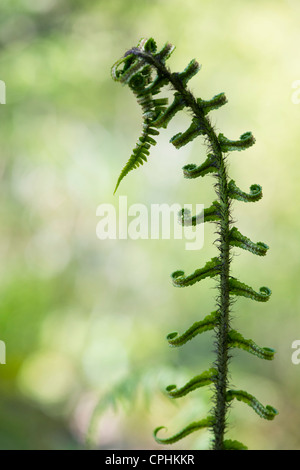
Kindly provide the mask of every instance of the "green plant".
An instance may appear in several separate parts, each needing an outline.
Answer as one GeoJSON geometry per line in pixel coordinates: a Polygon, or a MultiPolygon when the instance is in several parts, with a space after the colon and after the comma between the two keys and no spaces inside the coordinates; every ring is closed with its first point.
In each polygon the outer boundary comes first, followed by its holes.
{"type": "MultiPolygon", "coordinates": [[[[231,247],[238,247],[260,256],[265,256],[269,246],[261,242],[254,243],[231,224],[231,201],[256,202],[262,197],[262,188],[258,185],[252,185],[248,194],[237,187],[236,183],[228,178],[226,158],[228,152],[236,150],[241,151],[253,145],[255,140],[251,132],[244,133],[238,141],[230,140],[222,134],[217,135],[208,117],[209,112],[223,106],[227,101],[225,94],[221,93],[207,101],[193,96],[187,87],[188,81],[199,71],[200,65],[193,59],[182,73],[172,73],[164,64],[175,48],[168,43],[158,52],[154,39],[142,40],[111,67],[113,79],[130,87],[143,111],[143,131],[127,163],[120,174],[115,191],[128,172],[147,161],[150,146],[155,144],[154,136],[159,134],[158,128],[166,128],[176,113],[184,108],[188,108],[192,113],[192,121],[190,126],[185,132],[176,134],[170,141],[178,150],[199,135],[204,136],[208,152],[206,160],[198,166],[193,164],[186,165],[183,169],[184,178],[192,179],[211,174],[216,180],[215,187],[217,198],[209,208],[204,209],[204,222],[216,223],[218,236],[216,243],[220,254],[211,259],[205,266],[186,276],[183,271],[177,271],[172,274],[173,284],[178,287],[190,286],[208,277],[217,279],[218,295],[216,301],[217,309],[202,320],[195,322],[184,334],[170,333],[167,338],[171,346],[181,346],[199,334],[209,330],[215,330],[216,358],[213,367],[191,380],[181,388],[171,385],[166,389],[170,397],[179,398],[194,390],[206,385],[212,385],[214,392],[212,409],[208,417],[200,421],[192,423],[170,438],[163,439],[158,437],[161,426],[154,431],[156,441],[163,444],[171,444],[201,428],[210,428],[213,434],[212,445],[213,450],[234,449],[246,449],[239,441],[225,440],[226,421],[229,404],[235,399],[242,401],[251,406],[258,415],[268,420],[272,420],[278,412],[271,405],[263,406],[256,398],[245,391],[230,389],[228,383],[228,370],[231,348],[240,348],[263,359],[272,360],[275,351],[269,348],[261,347],[231,328],[230,308],[232,303],[232,296],[242,296],[261,302],[269,300],[272,291],[267,287],[261,287],[258,292],[230,275],[231,257],[231,247]],[[174,91],[174,100],[169,106],[166,98],[153,98],[166,85],[170,85],[174,91]]],[[[182,224],[196,225],[200,219],[183,210],[180,219],[182,224]]]]}

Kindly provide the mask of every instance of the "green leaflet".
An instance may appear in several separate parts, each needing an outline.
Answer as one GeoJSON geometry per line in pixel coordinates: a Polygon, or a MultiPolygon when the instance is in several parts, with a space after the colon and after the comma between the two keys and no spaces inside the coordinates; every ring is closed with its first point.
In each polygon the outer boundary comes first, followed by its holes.
{"type": "Polygon", "coordinates": [[[271,291],[269,288],[264,286],[259,289],[259,292],[254,291],[251,287],[243,283],[242,283],[235,278],[231,278],[229,281],[230,290],[230,294],[239,296],[243,296],[251,299],[254,300],[262,302],[268,301],[271,295],[271,291]]]}
{"type": "Polygon", "coordinates": [[[194,164],[188,164],[183,167],[183,173],[185,178],[189,179],[193,179],[201,176],[202,177],[209,173],[216,173],[217,171],[216,163],[213,154],[208,154],[206,161],[199,166],[198,166],[194,164]]]}
{"type": "Polygon", "coordinates": [[[143,38],[139,41],[138,46],[138,47],[142,47],[146,52],[152,53],[156,53],[157,49],[157,45],[155,40],[152,38],[147,39],[143,38]]]}
{"type": "Polygon", "coordinates": [[[227,138],[221,133],[218,135],[218,139],[220,143],[222,151],[223,152],[227,152],[235,150],[241,151],[246,149],[253,145],[255,142],[255,140],[251,132],[247,132],[240,136],[240,140],[235,141],[227,138]]]}
{"type": "Polygon", "coordinates": [[[182,397],[186,395],[192,391],[204,386],[209,385],[214,382],[215,378],[217,374],[217,369],[212,368],[195,377],[188,382],[182,387],[178,389],[176,385],[172,384],[167,387],[166,390],[168,394],[171,398],[178,398],[182,397]]]}
{"type": "Polygon", "coordinates": [[[171,274],[173,285],[177,287],[183,287],[190,286],[208,277],[213,277],[219,274],[219,267],[220,263],[219,258],[215,257],[208,261],[203,268],[198,269],[192,274],[188,276],[185,276],[183,271],[176,271],[171,274]]]}
{"type": "Polygon", "coordinates": [[[182,133],[181,132],[175,135],[170,139],[170,143],[171,143],[178,149],[190,142],[194,139],[199,135],[203,135],[206,133],[206,129],[201,125],[196,118],[192,118],[192,123],[186,131],[182,133]]]}
{"type": "Polygon", "coordinates": [[[239,348],[244,350],[260,358],[267,360],[271,360],[274,358],[275,350],[270,348],[262,347],[258,346],[255,342],[250,339],[246,339],[239,333],[235,330],[231,330],[228,335],[229,340],[227,345],[232,348],[239,348]]]}
{"type": "Polygon", "coordinates": [[[138,167],[147,161],[147,157],[150,153],[148,149],[149,149],[151,145],[155,145],[156,141],[149,135],[153,135],[155,130],[151,126],[151,125],[146,123],[142,135],[136,145],[128,161],[122,170],[117,182],[114,192],[116,192],[121,182],[130,171],[138,167]]]}
{"type": "Polygon", "coordinates": [[[174,74],[176,76],[177,76],[183,85],[185,87],[190,79],[198,73],[201,68],[201,65],[194,59],[193,58],[183,72],[174,74]]]}
{"type": "Polygon", "coordinates": [[[140,92],[141,97],[143,95],[151,94],[153,96],[157,94],[161,91],[160,89],[168,83],[168,80],[166,78],[159,75],[157,75],[157,76],[153,81],[152,83],[151,83],[146,87],[142,90],[140,92]]]}
{"type": "Polygon", "coordinates": [[[224,450],[248,450],[248,449],[245,445],[240,442],[236,440],[226,440],[223,442],[224,448],[224,450]]]}
{"type": "Polygon", "coordinates": [[[265,407],[253,396],[245,391],[239,390],[228,390],[227,392],[226,401],[228,402],[234,399],[234,398],[247,404],[261,417],[267,420],[273,420],[278,413],[276,409],[269,405],[265,407]]]}
{"type": "Polygon", "coordinates": [[[211,100],[206,100],[200,99],[202,98],[197,99],[197,102],[203,111],[205,115],[209,113],[211,111],[219,108],[224,105],[228,102],[226,97],[224,93],[220,93],[212,98],[211,100]]]}
{"type": "Polygon", "coordinates": [[[213,423],[213,419],[212,417],[208,417],[198,422],[194,422],[184,428],[179,432],[171,437],[163,439],[157,437],[158,432],[162,429],[167,429],[163,426],[161,426],[155,429],[154,433],[154,437],[157,443],[162,444],[172,444],[178,441],[192,433],[198,430],[205,428],[211,427],[213,423]]]}
{"type": "Polygon", "coordinates": [[[139,51],[139,52],[154,53],[157,49],[156,43],[153,38],[147,39],[142,38],[139,42],[137,46],[126,52],[124,56],[120,59],[112,66],[111,73],[113,80],[118,81],[123,84],[129,84],[131,87],[130,80],[140,73],[145,74],[145,69],[147,69],[148,83],[150,83],[151,79],[149,72],[151,68],[145,59],[134,54],[139,51]]]}
{"type": "Polygon", "coordinates": [[[191,211],[185,208],[180,211],[178,215],[178,219],[179,223],[185,226],[195,226],[202,223],[220,220],[220,205],[218,201],[214,201],[210,207],[205,209],[200,213],[194,216],[191,216],[191,211]]]}
{"type": "Polygon", "coordinates": [[[167,128],[167,126],[172,119],[178,111],[182,110],[186,105],[184,99],[181,94],[175,92],[174,96],[174,100],[173,102],[167,109],[160,113],[153,123],[156,127],[160,127],[167,128]]]}
{"type": "Polygon", "coordinates": [[[204,210],[204,222],[208,222],[220,220],[221,219],[220,210],[220,204],[218,201],[214,201],[210,207],[205,209],[204,210]]]}
{"type": "Polygon", "coordinates": [[[262,197],[262,187],[259,185],[255,184],[250,186],[250,193],[248,193],[244,192],[237,187],[235,181],[231,180],[228,185],[228,193],[230,198],[235,199],[244,202],[255,202],[261,199],[262,197]]]}
{"type": "Polygon", "coordinates": [[[245,250],[247,250],[257,255],[262,256],[266,255],[267,251],[270,248],[265,243],[261,242],[254,243],[248,238],[240,233],[236,227],[233,227],[230,231],[230,245],[235,246],[236,246],[245,250]]]}
{"type": "Polygon", "coordinates": [[[188,341],[192,339],[196,336],[206,331],[213,330],[216,325],[216,321],[217,311],[215,311],[210,314],[206,316],[203,320],[196,322],[187,330],[183,334],[179,336],[177,332],[173,332],[167,335],[167,339],[170,345],[174,347],[182,346],[184,344],[188,341]]]}
{"type": "Polygon", "coordinates": [[[154,55],[155,58],[160,62],[164,64],[165,62],[171,55],[175,49],[175,48],[176,47],[169,43],[166,43],[160,51],[155,54],[154,55]]]}

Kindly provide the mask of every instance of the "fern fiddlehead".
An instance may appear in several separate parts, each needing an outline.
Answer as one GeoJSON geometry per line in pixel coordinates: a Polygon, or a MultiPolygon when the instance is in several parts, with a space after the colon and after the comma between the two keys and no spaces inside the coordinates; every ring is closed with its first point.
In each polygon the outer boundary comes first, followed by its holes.
{"type": "Polygon", "coordinates": [[[256,142],[251,132],[243,133],[238,140],[230,140],[221,133],[217,136],[209,118],[209,113],[228,103],[224,93],[217,94],[210,100],[196,99],[187,87],[188,81],[199,72],[200,67],[196,60],[191,61],[182,73],[172,73],[166,66],[166,61],[174,50],[173,46],[167,43],[159,52],[153,38],[142,40],[125,54],[112,68],[112,79],[130,87],[142,108],[143,122],[143,131],[129,160],[123,169],[117,182],[116,190],[122,179],[133,169],[147,161],[150,146],[156,143],[153,136],[158,135],[160,128],[166,128],[176,113],[187,107],[193,113],[192,121],[188,129],[173,136],[170,141],[178,150],[199,136],[204,136],[208,151],[206,160],[200,165],[190,164],[183,166],[183,176],[188,179],[192,179],[212,174],[216,180],[215,188],[217,200],[201,214],[192,216],[189,211],[183,210],[179,215],[179,222],[186,226],[204,222],[216,223],[219,236],[217,243],[219,254],[189,276],[180,270],[174,272],[171,277],[174,287],[188,287],[207,278],[216,278],[218,282],[217,310],[208,315],[202,320],[196,322],[180,336],[177,332],[171,333],[166,337],[172,347],[179,347],[206,331],[214,330],[217,356],[213,367],[192,379],[180,388],[173,384],[167,387],[166,392],[172,398],[179,398],[203,386],[210,385],[214,388],[213,401],[214,405],[207,418],[192,423],[171,437],[162,439],[157,435],[163,427],[158,427],[154,432],[155,440],[162,444],[171,444],[200,429],[207,428],[213,432],[212,448],[216,450],[239,450],[247,448],[237,441],[225,439],[227,413],[229,404],[235,399],[250,405],[261,418],[271,420],[277,415],[276,409],[268,405],[264,407],[257,399],[246,391],[229,389],[228,384],[229,350],[238,348],[265,360],[273,360],[275,350],[259,346],[250,339],[246,339],[230,326],[230,309],[233,296],[243,296],[262,303],[270,299],[271,291],[268,287],[262,287],[257,291],[231,276],[230,272],[232,247],[241,248],[259,256],[265,256],[269,247],[264,242],[253,242],[231,224],[231,201],[256,202],[262,197],[262,187],[256,184],[251,186],[249,193],[242,191],[233,180],[229,180],[227,172],[226,154],[234,150],[241,151],[250,147],[256,142]],[[157,99],[153,98],[166,85],[170,85],[174,91],[174,100],[169,106],[167,98],[157,99]]]}

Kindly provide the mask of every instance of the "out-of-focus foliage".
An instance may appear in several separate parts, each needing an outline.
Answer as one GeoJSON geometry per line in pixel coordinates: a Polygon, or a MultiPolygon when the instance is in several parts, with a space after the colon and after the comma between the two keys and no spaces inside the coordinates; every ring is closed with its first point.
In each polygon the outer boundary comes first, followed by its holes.
{"type": "MultiPolygon", "coordinates": [[[[173,288],[168,275],[178,268],[189,272],[214,253],[214,233],[206,228],[204,248],[198,252],[186,251],[183,240],[99,240],[96,236],[96,210],[100,203],[113,203],[118,210],[118,196],[112,196],[119,169],[125,163],[140,132],[140,114],[133,97],[110,79],[111,64],[142,37],[154,36],[160,45],[168,41],[177,45],[176,54],[170,59],[172,70],[182,70],[194,56],[204,68],[190,84],[195,94],[205,100],[224,90],[229,102],[216,115],[215,126],[234,140],[248,127],[256,137],[256,145],[244,155],[230,155],[231,175],[246,191],[252,183],[262,184],[264,198],[251,207],[236,203],[233,210],[241,228],[252,239],[265,240],[271,248],[267,258],[253,260],[249,252],[234,257],[234,273],[253,285],[269,285],[274,293],[268,305],[259,306],[240,299],[234,306],[235,328],[261,344],[277,348],[276,360],[266,364],[237,350],[232,366],[235,388],[250,390],[255,381],[255,394],[263,402],[272,402],[280,413],[275,423],[257,422],[255,415],[238,403],[232,411],[235,433],[253,449],[300,449],[300,403],[298,397],[300,367],[291,363],[292,341],[300,339],[299,254],[300,224],[298,214],[299,133],[300,105],[292,103],[293,83],[299,79],[299,1],[283,1],[257,0],[250,2],[226,0],[156,1],[2,0],[0,8],[0,77],[7,85],[7,105],[0,105],[0,172],[1,176],[0,233],[0,338],[7,346],[7,365],[0,365],[0,449],[83,448],[92,412],[98,403],[90,433],[97,448],[158,448],[152,437],[153,428],[168,422],[170,434],[192,420],[202,419],[209,402],[209,393],[196,392],[178,407],[161,392],[170,383],[183,383],[212,361],[211,335],[178,351],[169,348],[164,336],[174,330],[182,331],[193,322],[200,320],[214,308],[212,283],[187,292],[173,288]]],[[[139,168],[140,178],[125,179],[120,194],[128,194],[128,203],[200,203],[208,205],[213,195],[210,182],[184,181],[181,168],[184,164],[204,161],[203,147],[197,142],[178,153],[167,141],[183,127],[181,116],[169,131],[162,132],[147,165],[139,168]]],[[[207,448],[208,436],[202,431],[182,442],[177,448],[207,448]]]]}

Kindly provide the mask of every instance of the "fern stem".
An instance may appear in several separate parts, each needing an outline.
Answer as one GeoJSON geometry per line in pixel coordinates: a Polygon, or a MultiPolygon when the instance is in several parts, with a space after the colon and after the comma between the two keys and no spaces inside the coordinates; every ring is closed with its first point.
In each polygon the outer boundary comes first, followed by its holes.
{"type": "Polygon", "coordinates": [[[214,435],[213,442],[213,450],[224,450],[224,437],[226,425],[226,417],[228,405],[226,399],[228,376],[228,364],[229,360],[228,349],[228,336],[230,329],[230,320],[229,316],[230,308],[230,290],[229,286],[230,270],[230,199],[228,193],[228,180],[225,159],[222,152],[218,138],[207,117],[204,117],[207,136],[218,170],[216,174],[217,179],[216,190],[218,198],[220,214],[220,219],[217,223],[219,227],[219,243],[218,248],[220,253],[219,257],[220,263],[219,295],[218,299],[219,307],[217,316],[216,349],[217,358],[215,363],[215,367],[217,371],[217,377],[215,383],[215,394],[214,398],[215,406],[213,411],[214,415],[212,430],[214,435]]]}
{"type": "Polygon", "coordinates": [[[227,383],[228,369],[228,334],[230,329],[229,320],[230,301],[229,286],[230,258],[230,246],[229,242],[230,222],[230,207],[228,195],[226,169],[224,159],[221,152],[219,153],[220,165],[218,175],[218,185],[219,200],[221,207],[220,234],[219,246],[220,256],[220,286],[218,327],[217,332],[217,353],[216,368],[218,372],[215,387],[215,407],[214,411],[215,415],[213,430],[214,434],[213,446],[214,450],[222,450],[223,446],[226,421],[227,404],[226,401],[227,383]]]}

